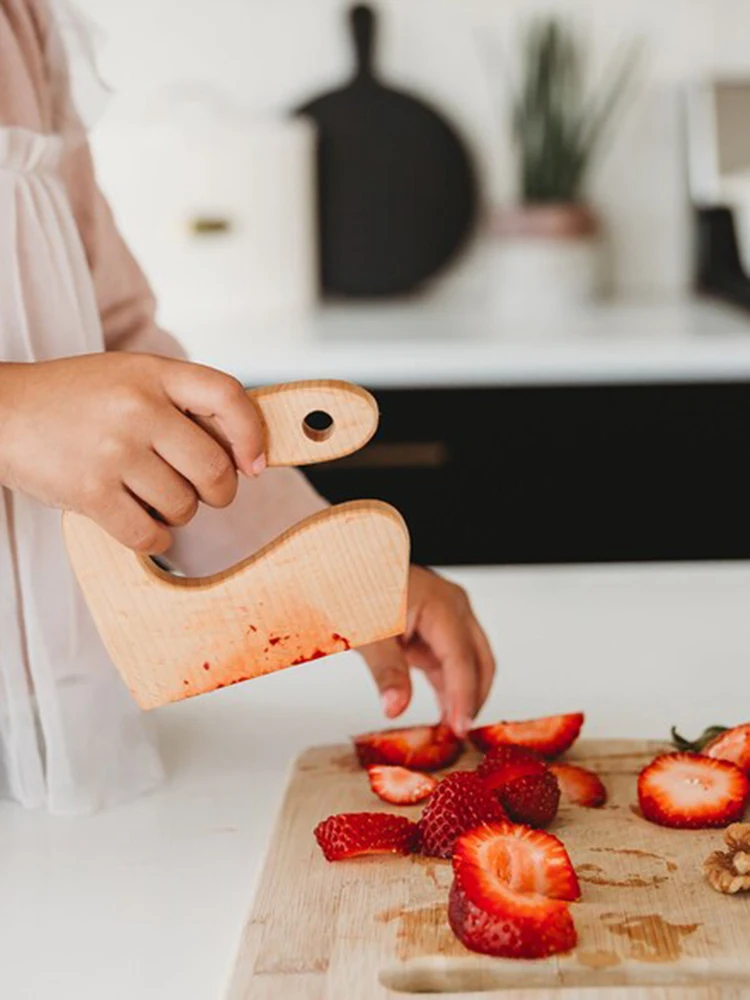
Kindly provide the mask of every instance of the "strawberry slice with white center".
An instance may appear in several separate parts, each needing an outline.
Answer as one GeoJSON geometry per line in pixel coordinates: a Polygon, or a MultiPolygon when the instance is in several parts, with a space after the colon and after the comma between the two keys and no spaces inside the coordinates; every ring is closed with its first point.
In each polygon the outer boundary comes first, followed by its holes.
{"type": "Polygon", "coordinates": [[[707,756],[717,759],[727,760],[735,764],[747,773],[750,769],[750,722],[729,729],[712,740],[705,746],[702,752],[707,756]]]}
{"type": "Polygon", "coordinates": [[[638,781],[638,797],[642,814],[649,821],[668,827],[692,829],[725,826],[740,819],[743,815],[750,791],[747,777],[741,769],[731,762],[692,753],[675,753],[659,756],[641,772],[638,781]]]}
{"type": "Polygon", "coordinates": [[[469,732],[469,738],[477,748],[485,752],[503,744],[513,744],[528,748],[547,758],[552,758],[561,754],[571,746],[577,739],[584,721],[583,712],[514,722],[502,721],[491,725],[475,728],[469,732]]]}
{"type": "Polygon", "coordinates": [[[563,799],[571,804],[592,808],[603,806],[607,800],[607,790],[598,775],[591,771],[577,765],[562,763],[553,763],[548,766],[557,779],[563,799]]]}
{"type": "Polygon", "coordinates": [[[456,760],[463,750],[463,742],[444,724],[429,726],[418,726],[393,729],[359,735],[353,738],[355,749],[362,767],[378,764],[401,766],[420,771],[432,771],[447,767],[456,760]]]}
{"type": "Polygon", "coordinates": [[[420,802],[427,798],[439,783],[434,777],[399,766],[391,765],[371,765],[367,770],[371,787],[374,793],[384,801],[393,804],[408,805],[420,802]]]}
{"type": "Polygon", "coordinates": [[[449,900],[449,922],[456,936],[471,950],[496,956],[511,958],[540,958],[572,949],[576,943],[576,931],[566,900],[579,899],[580,891],[573,867],[562,843],[553,835],[506,823],[484,825],[461,836],[457,842],[453,858],[455,877],[449,900]]]}
{"type": "Polygon", "coordinates": [[[500,887],[521,893],[539,894],[550,898],[574,901],[580,897],[580,887],[572,863],[562,842],[552,834],[520,825],[502,822],[486,824],[458,837],[453,854],[453,866],[455,875],[462,887],[478,906],[488,906],[492,901],[494,892],[500,887]]]}

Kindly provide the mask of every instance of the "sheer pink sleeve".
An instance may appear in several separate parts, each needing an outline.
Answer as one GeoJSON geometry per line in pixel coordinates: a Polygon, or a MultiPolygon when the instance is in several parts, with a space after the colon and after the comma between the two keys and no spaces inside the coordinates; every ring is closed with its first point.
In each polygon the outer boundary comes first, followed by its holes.
{"type": "MultiPolygon", "coordinates": [[[[68,163],[68,180],[79,226],[93,277],[107,349],[145,352],[184,358],[183,350],[174,338],[159,328],[155,318],[156,302],[147,281],[118,231],[108,204],[96,185],[90,153],[86,144],[74,149],[68,163]]],[[[191,575],[205,575],[225,568],[252,554],[295,523],[328,506],[302,474],[293,469],[272,469],[253,482],[241,478],[237,498],[228,510],[217,511],[202,506],[191,525],[176,533],[176,542],[168,556],[177,568],[191,575]]]]}
{"type": "MultiPolygon", "coordinates": [[[[107,350],[140,351],[182,358],[185,354],[177,341],[157,325],[155,299],[146,279],[118,231],[110,207],[98,187],[84,126],[71,102],[67,62],[45,0],[0,0],[0,125],[19,126],[39,132],[61,132],[66,138],[63,177],[91,272],[107,350]]],[[[228,566],[257,550],[296,522],[327,505],[297,470],[268,470],[259,480],[241,482],[237,499],[227,512],[203,508],[191,526],[180,533],[174,551],[175,563],[191,574],[205,573],[228,566]]]]}

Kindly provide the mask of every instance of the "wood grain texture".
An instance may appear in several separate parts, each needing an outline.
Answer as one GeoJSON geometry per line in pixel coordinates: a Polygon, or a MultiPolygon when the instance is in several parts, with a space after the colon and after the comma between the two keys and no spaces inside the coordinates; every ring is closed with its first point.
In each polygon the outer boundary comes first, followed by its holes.
{"type": "MultiPolygon", "coordinates": [[[[311,835],[315,824],[330,814],[345,811],[392,811],[418,818],[419,807],[389,807],[375,798],[349,747],[322,747],[309,750],[296,762],[272,839],[257,897],[241,946],[226,1000],[405,1000],[416,994],[459,1000],[508,997],[512,1000],[635,1000],[729,1000],[750,995],[750,897],[724,897],[711,890],[701,875],[701,860],[721,843],[721,831],[669,831],[645,822],[637,812],[636,775],[663,745],[630,741],[583,741],[568,757],[598,771],[610,792],[609,804],[599,811],[564,805],[552,829],[565,842],[579,875],[584,897],[572,907],[580,939],[575,953],[535,963],[494,959],[470,953],[454,938],[447,924],[446,906],[451,877],[450,863],[432,859],[370,858],[327,864],[311,835]]],[[[473,767],[479,758],[469,752],[457,768],[473,767]]]]}
{"type": "MultiPolygon", "coordinates": [[[[122,546],[89,519],[69,512],[62,524],[69,557],[102,640],[139,706],[148,709],[402,633],[405,625],[409,548],[408,531],[399,513],[382,502],[362,500],[333,507],[302,521],[250,558],[225,571],[206,578],[175,577],[122,546]]],[[[277,386],[252,393],[265,421],[269,465],[288,465],[323,461],[352,452],[368,441],[377,426],[377,408],[370,394],[346,383],[316,382],[277,386]],[[331,415],[330,433],[308,435],[304,417],[316,410],[331,415]]]]}
{"type": "Polygon", "coordinates": [[[299,466],[319,463],[346,456],[360,449],[371,439],[378,425],[378,407],[372,395],[358,386],[336,380],[313,380],[305,382],[290,383],[251,390],[248,394],[260,411],[266,429],[266,453],[269,466],[299,466]],[[332,418],[330,434],[310,436],[304,425],[305,417],[316,410],[326,413],[332,418]]]}

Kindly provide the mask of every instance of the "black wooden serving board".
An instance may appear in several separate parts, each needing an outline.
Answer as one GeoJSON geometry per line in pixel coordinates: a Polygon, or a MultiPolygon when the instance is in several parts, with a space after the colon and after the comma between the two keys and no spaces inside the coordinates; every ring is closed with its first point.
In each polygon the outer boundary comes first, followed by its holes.
{"type": "Polygon", "coordinates": [[[458,252],[472,230],[477,208],[477,186],[470,156],[454,128],[434,108],[408,94],[386,86],[376,76],[372,63],[376,15],[370,7],[356,6],[349,12],[358,61],[354,76],[346,86],[309,102],[298,111],[313,118],[319,134],[318,174],[321,269],[323,289],[332,294],[353,297],[377,297],[409,293],[442,269],[458,252]]]}

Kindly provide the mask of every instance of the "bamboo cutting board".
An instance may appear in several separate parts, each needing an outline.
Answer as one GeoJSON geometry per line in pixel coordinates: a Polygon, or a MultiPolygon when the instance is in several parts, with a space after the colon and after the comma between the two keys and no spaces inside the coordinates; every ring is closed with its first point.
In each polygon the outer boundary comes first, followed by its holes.
{"type": "MultiPolygon", "coordinates": [[[[722,1000],[750,995],[750,897],[724,897],[704,882],[700,867],[704,856],[723,845],[721,831],[669,831],[645,822],[636,811],[636,773],[664,746],[634,741],[582,742],[568,756],[600,773],[611,797],[603,810],[564,806],[551,830],[565,842],[581,881],[582,901],[572,907],[579,935],[578,949],[568,956],[533,962],[487,958],[467,951],[453,936],[447,923],[446,906],[451,877],[450,863],[434,859],[375,857],[328,864],[311,834],[318,821],[336,812],[390,810],[417,818],[421,807],[392,807],[375,798],[349,747],[311,748],[296,762],[274,834],[252,915],[246,928],[227,1000],[408,1000],[412,996],[439,996],[447,1000],[573,1000],[678,1000],[722,1000]]],[[[479,755],[466,753],[457,768],[475,767],[479,755]]]]}

